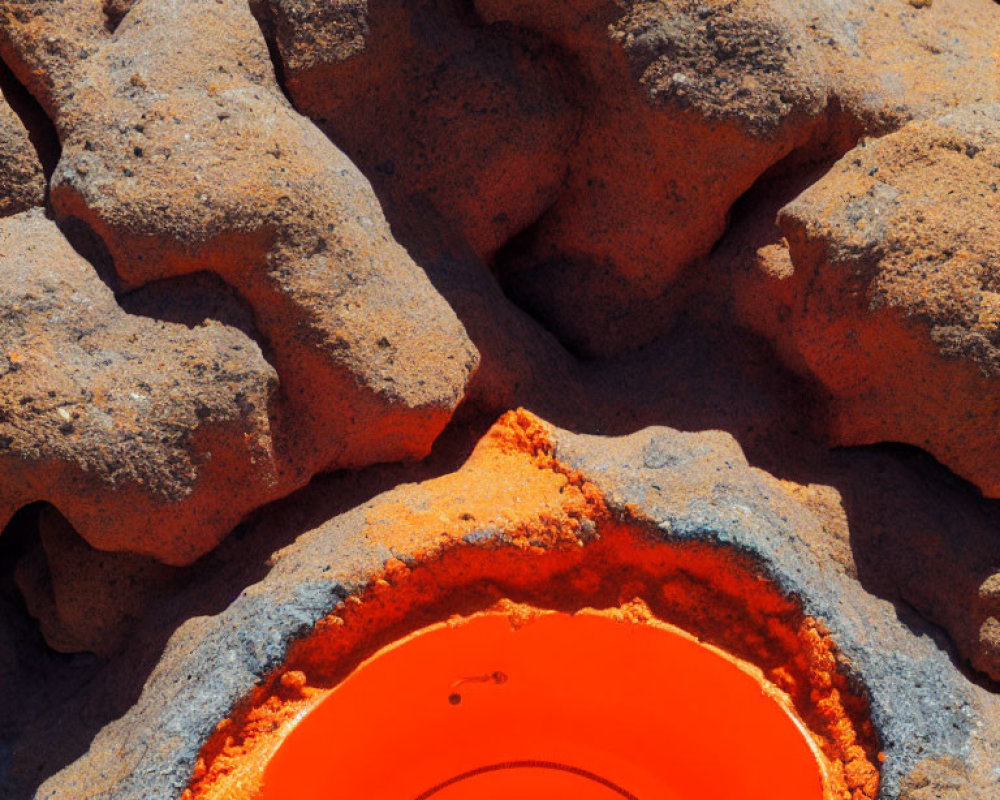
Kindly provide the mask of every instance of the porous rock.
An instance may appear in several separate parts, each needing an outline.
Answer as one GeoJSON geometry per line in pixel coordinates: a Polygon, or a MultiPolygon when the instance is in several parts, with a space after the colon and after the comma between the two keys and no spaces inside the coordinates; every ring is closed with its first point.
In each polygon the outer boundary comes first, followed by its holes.
{"type": "Polygon", "coordinates": [[[4,310],[0,331],[3,372],[0,378],[0,513],[6,521],[20,507],[42,499],[56,505],[94,548],[134,551],[182,564],[215,544],[253,504],[276,493],[269,416],[278,381],[254,340],[211,319],[195,328],[126,314],[92,267],[70,245],[52,221],[36,210],[0,220],[0,302],[4,310]],[[242,475],[232,467],[243,463],[255,466],[242,475]]]}
{"type": "Polygon", "coordinates": [[[997,106],[967,108],[934,120],[916,121],[887,137],[864,141],[778,213],[778,226],[784,238],[758,250],[756,266],[736,285],[740,319],[772,340],[788,365],[819,381],[832,398],[827,423],[830,438],[838,444],[853,445],[895,440],[922,447],[991,497],[1000,497],[1000,468],[995,457],[1000,445],[1000,252],[1000,144],[997,106]]]}
{"type": "Polygon", "coordinates": [[[550,333],[505,297],[489,267],[498,249],[537,218],[557,197],[568,166],[568,154],[581,114],[567,86],[567,69],[553,49],[538,35],[504,26],[484,26],[466,6],[450,0],[422,3],[400,0],[360,3],[352,1],[274,0],[255,4],[255,12],[279,59],[285,89],[295,106],[327,134],[370,179],[398,238],[458,315],[480,354],[480,366],[469,387],[466,404],[493,417],[521,403],[548,410],[565,409],[568,397],[579,397],[573,361],[550,333]]]}
{"type": "MultiPolygon", "coordinates": [[[[380,207],[366,180],[318,129],[292,109],[278,88],[263,36],[247,5],[235,1],[142,3],[130,9],[111,35],[99,4],[76,0],[0,7],[0,53],[51,116],[63,143],[62,157],[52,180],[51,199],[55,216],[76,239],[95,242],[117,291],[133,290],[160,281],[207,272],[219,276],[252,308],[254,324],[280,382],[280,433],[251,459],[257,436],[235,446],[215,445],[215,465],[228,460],[229,480],[248,489],[219,493],[215,502],[227,508],[216,517],[175,501],[176,522],[163,517],[139,536],[137,527],[122,526],[129,509],[113,521],[127,494],[106,498],[104,543],[184,564],[210,547],[241,517],[276,493],[256,491],[262,483],[294,489],[318,471],[424,456],[459,402],[478,356],[453,312],[390,233],[380,207]],[[197,519],[197,536],[183,524],[197,519]],[[147,540],[124,544],[129,535],[147,540]]],[[[94,538],[77,510],[59,507],[89,541],[94,538]]],[[[55,502],[56,489],[31,489],[37,498],[55,502]]],[[[268,404],[253,402],[257,414],[268,404]]]]}
{"type": "Polygon", "coordinates": [[[505,255],[499,270],[509,293],[538,316],[570,347],[586,354],[609,355],[652,339],[677,313],[676,285],[701,270],[701,260],[724,233],[734,204],[764,173],[842,154],[862,133],[884,133],[909,119],[936,116],[942,109],[999,99],[992,42],[983,32],[996,26],[996,6],[985,0],[962,5],[960,14],[943,2],[921,10],[904,3],[885,3],[874,11],[866,0],[813,0],[803,3],[610,2],[606,0],[533,3],[480,1],[475,5],[487,22],[510,22],[542,33],[574,58],[584,118],[569,155],[570,168],[564,188],[555,203],[505,255]]]}
{"type": "Polygon", "coordinates": [[[568,165],[566,153],[579,123],[579,111],[567,96],[565,69],[542,38],[484,26],[455,0],[420,3],[409,0],[377,0],[373,2],[306,0],[273,0],[266,9],[272,19],[287,89],[297,109],[313,119],[369,177],[393,218],[437,213],[441,230],[468,243],[479,257],[485,258],[538,217],[556,199],[568,165]]]}
{"type": "Polygon", "coordinates": [[[514,297],[541,318],[572,348],[590,354],[611,354],[649,335],[638,307],[659,297],[689,262],[708,251],[725,230],[727,210],[764,170],[807,142],[826,107],[826,89],[799,43],[801,33],[779,12],[762,8],[762,4],[637,3],[625,5],[597,0],[575,3],[486,2],[475,4],[487,22],[515,24],[541,32],[575,58],[578,101],[583,104],[583,119],[570,153],[570,170],[557,200],[514,247],[502,265],[504,284],[514,297]]]}
{"type": "Polygon", "coordinates": [[[96,550],[87,544],[58,512],[50,507],[40,511],[38,523],[39,540],[34,551],[30,551],[18,564],[15,575],[29,611],[38,621],[46,641],[55,651],[67,653],[90,652],[106,660],[117,655],[139,621],[158,598],[167,595],[179,576],[177,568],[161,564],[147,556],[96,550]]]}

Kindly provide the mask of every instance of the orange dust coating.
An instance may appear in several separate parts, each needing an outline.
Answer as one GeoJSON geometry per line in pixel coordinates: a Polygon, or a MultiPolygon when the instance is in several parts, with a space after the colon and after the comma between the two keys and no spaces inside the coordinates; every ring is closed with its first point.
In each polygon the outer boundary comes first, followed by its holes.
{"type": "Polygon", "coordinates": [[[397,503],[370,512],[367,535],[393,547],[396,556],[359,596],[348,598],[306,637],[291,644],[285,664],[251,692],[205,743],[183,800],[241,800],[254,797],[265,766],[294,725],[367,658],[414,632],[457,615],[471,615],[509,601],[531,608],[576,612],[586,608],[611,609],[610,613],[630,613],[638,621],[660,621],[677,626],[754,668],[787,697],[824,756],[830,800],[873,800],[878,788],[878,745],[865,704],[844,675],[835,644],[820,623],[803,615],[800,607],[738,553],[699,542],[663,542],[646,520],[611,514],[593,485],[555,460],[549,433],[537,419],[521,411],[508,414],[493,428],[459,472],[413,488],[418,500],[409,511],[397,503]],[[489,523],[500,532],[492,544],[468,544],[460,537],[489,523]]]}
{"type": "Polygon", "coordinates": [[[554,458],[554,447],[544,422],[521,409],[504,415],[485,435],[460,471],[410,487],[403,501],[382,504],[367,515],[367,538],[398,552],[417,555],[478,530],[495,529],[526,544],[546,547],[560,540],[575,543],[582,529],[608,515],[598,489],[554,458]]]}

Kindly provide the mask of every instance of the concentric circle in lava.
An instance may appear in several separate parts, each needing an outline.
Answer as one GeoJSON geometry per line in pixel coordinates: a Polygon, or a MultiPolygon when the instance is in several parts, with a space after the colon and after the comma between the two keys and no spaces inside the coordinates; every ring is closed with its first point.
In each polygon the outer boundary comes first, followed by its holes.
{"type": "Polygon", "coordinates": [[[750,669],[671,627],[613,619],[601,614],[540,612],[518,620],[504,613],[483,613],[426,628],[381,650],[358,667],[291,731],[265,769],[261,800],[321,800],[335,790],[342,796],[434,800],[508,800],[513,797],[577,800],[648,799],[822,800],[825,779],[811,744],[781,695],[750,669]]]}

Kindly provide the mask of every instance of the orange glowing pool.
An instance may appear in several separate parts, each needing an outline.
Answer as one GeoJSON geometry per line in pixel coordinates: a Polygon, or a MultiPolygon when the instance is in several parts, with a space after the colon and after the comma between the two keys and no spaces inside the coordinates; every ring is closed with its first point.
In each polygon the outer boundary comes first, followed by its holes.
{"type": "Polygon", "coordinates": [[[430,627],[383,650],[364,663],[297,724],[270,761],[263,776],[262,800],[328,800],[332,797],[419,800],[824,800],[823,769],[805,731],[775,693],[748,670],[683,634],[663,626],[626,622],[595,614],[543,613],[513,628],[507,614],[476,615],[461,623],[430,627]]]}

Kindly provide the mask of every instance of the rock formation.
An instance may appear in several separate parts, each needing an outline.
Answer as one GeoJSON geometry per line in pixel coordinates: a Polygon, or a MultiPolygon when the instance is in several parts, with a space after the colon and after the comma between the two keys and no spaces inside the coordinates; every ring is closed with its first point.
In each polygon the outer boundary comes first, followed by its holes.
{"type": "MultiPolygon", "coordinates": [[[[217,276],[249,305],[255,330],[269,357],[270,378],[250,378],[224,391],[235,416],[253,417],[232,443],[216,440],[210,403],[201,410],[207,451],[231,489],[205,489],[202,496],[223,508],[213,510],[176,507],[196,479],[174,489],[167,520],[136,526],[127,519],[89,524],[67,507],[68,518],[97,546],[151,554],[173,564],[187,563],[213,546],[252,508],[305,482],[316,471],[424,455],[462,396],[477,357],[458,320],[392,236],[366,180],[316,129],[292,110],[277,88],[264,39],[249,10],[238,3],[151,3],[135,9],[110,36],[100,11],[91,2],[34,4],[28,11],[0,7],[0,50],[50,114],[62,143],[62,155],[52,180],[51,203],[55,219],[99,251],[116,289],[125,291],[205,272],[217,276]],[[269,406],[279,393],[281,419],[272,420],[269,406]]],[[[209,365],[189,358],[189,368],[215,383],[209,365]]],[[[59,501],[42,487],[26,500],[59,501]]],[[[167,363],[154,363],[160,380],[170,380],[167,363]]],[[[195,427],[192,421],[169,420],[177,432],[195,427]]],[[[247,354],[260,348],[246,341],[247,354]]]]}
{"type": "Polygon", "coordinates": [[[1000,120],[1000,5],[992,0],[130,0],[0,0],[0,703],[0,796],[21,798],[251,798],[255,779],[288,723],[375,647],[430,623],[504,602],[577,610],[590,603],[623,615],[639,607],[743,659],[788,697],[814,741],[836,800],[995,800],[1000,749],[1000,120]]]}
{"type": "Polygon", "coordinates": [[[865,444],[888,440],[903,441],[926,449],[959,474],[977,484],[989,496],[1000,496],[1000,468],[995,457],[1000,448],[1000,254],[1000,106],[973,106],[934,120],[914,122],[881,139],[863,141],[828,172],[780,211],[776,222],[784,238],[758,250],[758,271],[741,299],[742,319],[773,341],[788,363],[819,380],[832,397],[831,436],[838,444],[865,444]]]}

